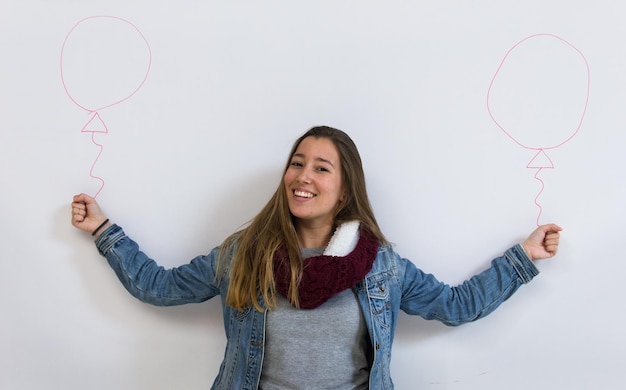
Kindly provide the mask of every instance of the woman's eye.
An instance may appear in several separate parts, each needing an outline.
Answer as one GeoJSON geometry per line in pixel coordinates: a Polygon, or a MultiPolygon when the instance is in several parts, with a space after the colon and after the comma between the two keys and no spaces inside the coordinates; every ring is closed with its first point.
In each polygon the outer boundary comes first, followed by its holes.
{"type": "Polygon", "coordinates": [[[318,170],[322,172],[330,172],[328,171],[330,170],[325,167],[319,167],[318,170]]]}
{"type": "Polygon", "coordinates": [[[302,163],[301,163],[297,161],[292,161],[290,165],[296,167],[302,167],[302,163]]]}

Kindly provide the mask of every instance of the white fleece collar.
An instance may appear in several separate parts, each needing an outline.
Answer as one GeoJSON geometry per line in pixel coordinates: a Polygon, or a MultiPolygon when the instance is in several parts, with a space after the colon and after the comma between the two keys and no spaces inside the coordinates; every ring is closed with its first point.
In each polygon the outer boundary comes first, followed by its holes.
{"type": "Polygon", "coordinates": [[[324,252],[324,255],[333,256],[345,256],[352,252],[355,249],[359,239],[359,229],[360,223],[357,221],[349,221],[351,222],[346,222],[337,227],[337,228],[324,252]]]}

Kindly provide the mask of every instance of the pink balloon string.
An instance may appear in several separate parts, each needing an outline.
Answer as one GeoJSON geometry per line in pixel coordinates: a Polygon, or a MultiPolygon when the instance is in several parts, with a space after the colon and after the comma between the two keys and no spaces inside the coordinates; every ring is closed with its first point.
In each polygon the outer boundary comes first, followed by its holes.
{"type": "Polygon", "coordinates": [[[545,183],[544,182],[539,176],[539,175],[543,168],[538,168],[534,176],[535,179],[539,182],[541,186],[540,189],[534,199],[534,203],[538,208],[539,210],[536,221],[536,225],[539,226],[540,224],[540,219],[542,214],[543,208],[539,202],[538,200],[541,195],[542,194],[545,187],[545,183]]]}
{"type": "Polygon", "coordinates": [[[95,166],[101,155],[103,150],[103,145],[96,142],[95,137],[97,133],[92,131],[92,135],[91,139],[92,143],[98,147],[99,151],[96,157],[91,166],[90,171],[90,177],[95,179],[99,181],[100,182],[100,186],[96,193],[95,192],[94,198],[98,198],[97,197],[100,193],[104,187],[105,183],[104,179],[101,177],[94,175],[94,170],[95,166]]]}

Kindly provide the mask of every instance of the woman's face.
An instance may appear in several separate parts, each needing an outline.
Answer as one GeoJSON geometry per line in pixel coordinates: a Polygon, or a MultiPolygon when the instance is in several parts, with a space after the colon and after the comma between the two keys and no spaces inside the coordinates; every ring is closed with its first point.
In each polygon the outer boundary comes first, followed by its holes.
{"type": "Polygon", "coordinates": [[[306,138],[300,143],[291,159],[284,176],[284,182],[287,193],[288,204],[291,212],[300,222],[305,222],[313,226],[328,225],[332,227],[336,209],[338,205],[345,198],[339,154],[333,142],[327,138],[318,138],[311,136],[306,138]]]}

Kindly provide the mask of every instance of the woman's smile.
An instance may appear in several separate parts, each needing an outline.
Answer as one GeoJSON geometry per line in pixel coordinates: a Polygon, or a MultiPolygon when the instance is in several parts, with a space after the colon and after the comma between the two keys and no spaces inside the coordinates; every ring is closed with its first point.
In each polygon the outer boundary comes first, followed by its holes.
{"type": "Polygon", "coordinates": [[[301,190],[294,190],[294,195],[299,198],[311,198],[315,197],[315,194],[312,193],[307,191],[301,190]]]}

